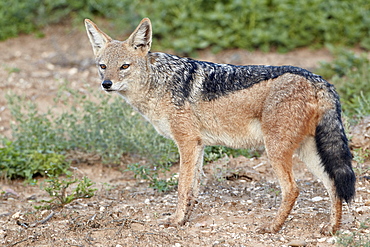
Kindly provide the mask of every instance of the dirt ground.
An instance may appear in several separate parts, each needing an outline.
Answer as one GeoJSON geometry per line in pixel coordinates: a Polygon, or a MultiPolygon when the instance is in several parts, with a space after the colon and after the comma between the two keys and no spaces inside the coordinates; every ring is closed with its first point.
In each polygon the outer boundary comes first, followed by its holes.
{"type": "MultiPolygon", "coordinates": [[[[97,162],[91,164],[77,163],[72,164],[76,177],[88,176],[95,183],[96,193],[91,199],[79,199],[61,208],[52,210],[35,210],[33,205],[40,205],[38,201],[48,198],[46,192],[37,186],[31,186],[20,181],[0,181],[0,236],[0,245],[9,246],[200,246],[335,246],[336,237],[320,236],[319,229],[329,218],[329,198],[320,181],[313,177],[298,160],[294,170],[301,193],[292,212],[281,231],[276,234],[257,234],[256,230],[258,226],[272,221],[280,202],[279,187],[265,156],[259,158],[226,157],[216,162],[205,165],[200,194],[190,222],[183,226],[165,228],[159,223],[174,212],[177,199],[177,192],[159,193],[149,188],[147,182],[134,180],[133,174],[121,172],[129,161],[124,161],[120,167],[110,167],[97,162]],[[235,171],[246,175],[235,179],[235,171]]],[[[0,135],[10,136],[10,114],[7,108],[5,95],[10,91],[23,95],[40,104],[40,111],[44,111],[51,105],[59,87],[67,80],[70,87],[88,96],[88,88],[100,89],[91,47],[81,24],[80,30],[57,26],[45,28],[45,37],[37,38],[33,35],[26,35],[5,41],[0,43],[0,75],[3,79],[0,85],[0,135]]],[[[199,59],[222,63],[245,64],[295,65],[311,70],[318,66],[319,61],[329,61],[333,58],[327,50],[300,49],[286,54],[252,52],[240,50],[230,50],[215,54],[206,51],[199,54],[199,59]]],[[[344,207],[342,230],[346,232],[360,231],[363,235],[370,234],[368,229],[360,230],[360,223],[370,219],[370,161],[360,164],[353,161],[358,176],[356,199],[352,204],[344,207]]],[[[364,123],[354,132],[357,139],[363,139],[370,125],[370,121],[364,123]]],[[[360,142],[359,146],[368,144],[360,142]]]]}

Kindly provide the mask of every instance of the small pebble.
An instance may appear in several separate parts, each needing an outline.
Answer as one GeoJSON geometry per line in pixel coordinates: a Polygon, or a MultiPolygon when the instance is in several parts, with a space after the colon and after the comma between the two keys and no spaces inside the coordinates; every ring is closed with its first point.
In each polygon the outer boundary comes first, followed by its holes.
{"type": "Polygon", "coordinates": [[[308,244],[303,240],[293,240],[291,241],[286,245],[294,247],[301,246],[305,246],[308,244]]]}
{"type": "Polygon", "coordinates": [[[12,219],[19,219],[20,217],[20,212],[17,212],[12,215],[12,219]]]}
{"type": "Polygon", "coordinates": [[[370,207],[366,206],[361,206],[363,207],[359,207],[355,209],[356,212],[360,214],[364,214],[370,211],[370,207]]]}
{"type": "Polygon", "coordinates": [[[335,244],[336,242],[336,237],[332,237],[328,239],[327,242],[328,243],[335,244]]]}
{"type": "Polygon", "coordinates": [[[4,230],[0,230],[0,239],[4,239],[7,235],[6,231],[4,230]]]}
{"type": "Polygon", "coordinates": [[[325,238],[320,238],[316,240],[320,243],[327,241],[326,240],[328,239],[324,237],[325,238]]]}
{"type": "Polygon", "coordinates": [[[310,200],[314,202],[322,201],[324,199],[322,197],[318,196],[313,198],[310,200]]]}

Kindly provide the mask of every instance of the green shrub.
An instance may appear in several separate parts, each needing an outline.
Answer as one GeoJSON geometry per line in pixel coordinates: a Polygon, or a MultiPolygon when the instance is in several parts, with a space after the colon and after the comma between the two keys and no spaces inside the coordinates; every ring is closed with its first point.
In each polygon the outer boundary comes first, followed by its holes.
{"type": "Polygon", "coordinates": [[[91,99],[79,92],[67,91],[66,87],[62,87],[56,100],[55,107],[61,108],[64,103],[65,112],[57,115],[52,107],[45,113],[40,113],[36,104],[18,96],[14,95],[7,96],[8,103],[14,122],[12,126],[12,142],[3,138],[3,146],[0,150],[0,157],[2,174],[8,178],[23,177],[30,179],[37,174],[49,174],[56,175],[64,173],[68,168],[69,163],[65,156],[69,150],[78,150],[86,153],[97,154],[107,163],[120,163],[123,154],[139,155],[161,168],[178,160],[178,154],[175,144],[170,140],[158,135],[152,126],[146,121],[119,97],[108,96],[99,92],[96,100],[91,99]]]}
{"type": "Polygon", "coordinates": [[[70,90],[69,93],[71,102],[66,106],[70,108],[63,114],[55,119],[55,127],[60,128],[60,136],[68,141],[67,149],[78,149],[85,152],[99,154],[105,162],[115,163],[119,163],[123,154],[134,154],[142,156],[154,163],[167,163],[177,159],[176,145],[173,142],[157,134],[153,127],[138,113],[121,98],[115,95],[111,96],[98,92],[95,100],[90,99],[79,92],[74,92],[70,90]]]}
{"type": "Polygon", "coordinates": [[[16,142],[7,141],[4,146],[5,147],[0,148],[0,175],[7,178],[11,179],[18,178],[26,178],[27,181],[31,182],[34,175],[43,175],[48,174],[56,176],[65,173],[69,167],[69,162],[66,161],[66,157],[64,155],[52,152],[48,153],[41,150],[37,150],[25,148],[16,144],[16,142]]]}
{"type": "Polygon", "coordinates": [[[26,100],[26,99],[16,95],[7,95],[8,106],[11,112],[12,117],[14,121],[12,125],[12,135],[13,145],[15,145],[21,150],[36,150],[43,153],[60,153],[66,150],[68,144],[65,139],[61,138],[58,128],[53,121],[54,116],[50,110],[44,114],[39,113],[38,106],[34,102],[26,100]]]}

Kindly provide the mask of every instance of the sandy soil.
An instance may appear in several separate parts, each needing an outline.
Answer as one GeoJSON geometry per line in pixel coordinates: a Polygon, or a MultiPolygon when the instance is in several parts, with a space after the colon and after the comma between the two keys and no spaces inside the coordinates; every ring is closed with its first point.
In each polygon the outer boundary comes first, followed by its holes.
{"type": "MultiPolygon", "coordinates": [[[[0,242],[4,246],[214,246],[333,246],[337,238],[319,235],[319,229],[328,219],[329,198],[321,183],[298,161],[294,169],[301,193],[293,210],[282,230],[276,234],[255,234],[257,227],[264,223],[272,221],[280,202],[279,187],[266,158],[262,157],[251,159],[226,157],[216,162],[205,165],[200,195],[190,222],[184,226],[164,228],[159,223],[175,211],[177,192],[159,193],[149,188],[147,182],[134,180],[133,174],[121,172],[129,161],[123,161],[121,166],[113,168],[98,162],[73,164],[75,177],[87,176],[95,183],[96,195],[88,199],[79,199],[61,208],[50,210],[35,210],[33,205],[40,205],[39,201],[48,198],[47,193],[38,187],[25,184],[21,181],[0,181],[0,188],[0,242]],[[245,173],[247,176],[231,179],[236,171],[245,173]]],[[[46,29],[44,38],[37,38],[32,35],[23,36],[5,41],[0,43],[1,58],[0,75],[3,79],[0,85],[0,135],[11,136],[10,127],[11,119],[7,106],[5,96],[9,91],[24,95],[40,105],[40,111],[45,111],[51,106],[58,89],[67,80],[70,87],[89,97],[87,89],[92,88],[99,90],[99,83],[90,45],[84,31],[58,26],[54,26],[46,29]]],[[[319,61],[329,61],[333,58],[327,50],[300,49],[286,54],[251,52],[239,50],[230,50],[215,54],[206,51],[200,53],[199,59],[222,63],[245,64],[266,64],[277,65],[290,64],[311,70],[318,66],[319,61]]],[[[359,231],[360,223],[370,219],[370,184],[369,175],[370,161],[364,164],[353,163],[358,175],[356,200],[349,206],[344,206],[342,230],[349,232],[359,231]]],[[[360,139],[364,134],[359,127],[358,135],[360,139]]],[[[370,234],[370,230],[364,229],[362,234],[370,234]]]]}

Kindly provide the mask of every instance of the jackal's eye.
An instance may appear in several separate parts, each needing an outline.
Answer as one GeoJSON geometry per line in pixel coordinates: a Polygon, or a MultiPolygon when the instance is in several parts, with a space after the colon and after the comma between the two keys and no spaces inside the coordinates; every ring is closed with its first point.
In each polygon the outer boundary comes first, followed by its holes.
{"type": "Polygon", "coordinates": [[[130,67],[130,64],[123,64],[120,68],[121,70],[126,69],[130,67]]]}
{"type": "Polygon", "coordinates": [[[105,69],[108,67],[104,64],[99,64],[99,67],[104,70],[105,69]]]}

